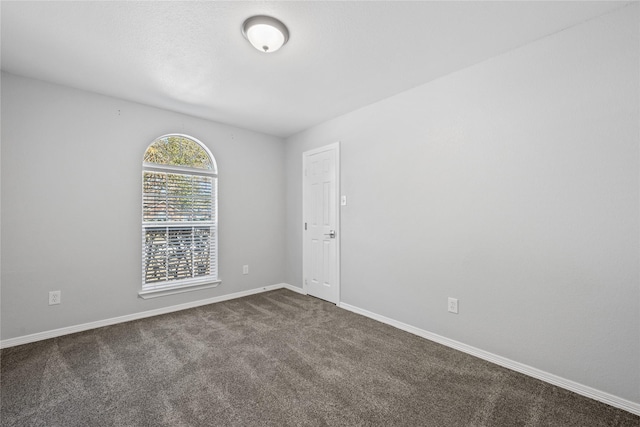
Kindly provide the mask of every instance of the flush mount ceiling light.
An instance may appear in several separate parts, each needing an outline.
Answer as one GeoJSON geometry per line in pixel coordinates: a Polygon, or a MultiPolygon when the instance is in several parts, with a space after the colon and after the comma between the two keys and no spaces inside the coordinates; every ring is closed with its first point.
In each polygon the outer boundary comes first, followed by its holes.
{"type": "Polygon", "coordinates": [[[263,52],[268,53],[274,52],[281,48],[288,40],[289,34],[287,27],[277,19],[267,16],[260,15],[248,18],[243,24],[242,29],[243,34],[255,48],[263,52]]]}

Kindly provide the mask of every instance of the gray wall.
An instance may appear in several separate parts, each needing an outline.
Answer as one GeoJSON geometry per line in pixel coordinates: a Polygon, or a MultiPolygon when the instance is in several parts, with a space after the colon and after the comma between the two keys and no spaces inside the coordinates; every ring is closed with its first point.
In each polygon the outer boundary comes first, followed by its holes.
{"type": "Polygon", "coordinates": [[[284,143],[281,139],[125,101],[2,73],[2,153],[1,157],[2,235],[2,340],[212,297],[284,282],[284,143]],[[205,143],[216,158],[219,170],[220,263],[219,270],[222,283],[218,288],[143,300],[136,296],[141,287],[141,167],[144,150],[155,138],[167,133],[186,133],[205,143]],[[49,290],[62,290],[62,305],[48,306],[49,290]],[[242,264],[250,265],[250,275],[242,275],[242,264]]]}
{"type": "Polygon", "coordinates": [[[596,19],[307,130],[287,140],[287,283],[301,287],[301,167],[302,151],[341,140],[341,192],[348,197],[348,205],[342,208],[341,301],[635,402],[640,402],[639,157],[639,73],[638,4],[596,19]],[[460,315],[446,313],[448,296],[460,298],[460,315]]]}

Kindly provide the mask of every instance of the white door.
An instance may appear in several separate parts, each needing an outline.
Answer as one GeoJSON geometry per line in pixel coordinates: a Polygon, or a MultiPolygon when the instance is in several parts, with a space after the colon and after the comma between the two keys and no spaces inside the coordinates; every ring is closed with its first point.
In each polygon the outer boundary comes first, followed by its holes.
{"type": "Polygon", "coordinates": [[[305,289],[308,294],[336,304],[339,302],[339,207],[338,199],[339,179],[339,142],[303,153],[303,276],[305,289]]]}

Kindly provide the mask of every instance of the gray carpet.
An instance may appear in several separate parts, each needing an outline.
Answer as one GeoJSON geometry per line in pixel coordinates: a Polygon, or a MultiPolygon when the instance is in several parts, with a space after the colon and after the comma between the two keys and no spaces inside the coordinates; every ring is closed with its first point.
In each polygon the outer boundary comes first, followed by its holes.
{"type": "Polygon", "coordinates": [[[640,417],[622,411],[393,328],[316,299],[284,290],[280,290],[142,320],[1,350],[1,426],[508,426],[640,426],[640,417]]]}

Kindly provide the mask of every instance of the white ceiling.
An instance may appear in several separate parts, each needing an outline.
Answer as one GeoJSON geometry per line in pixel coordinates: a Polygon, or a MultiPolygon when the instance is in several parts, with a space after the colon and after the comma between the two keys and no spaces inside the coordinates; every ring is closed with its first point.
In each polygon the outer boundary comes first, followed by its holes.
{"type": "Polygon", "coordinates": [[[235,2],[146,2],[41,2],[1,1],[2,69],[12,73],[92,91],[283,137],[476,63],[623,6],[630,2],[590,1],[548,2],[436,2],[432,1],[414,2],[235,2]],[[241,25],[246,18],[259,14],[276,16],[287,25],[291,35],[288,44],[274,54],[264,54],[254,49],[241,35],[241,25]]]}

